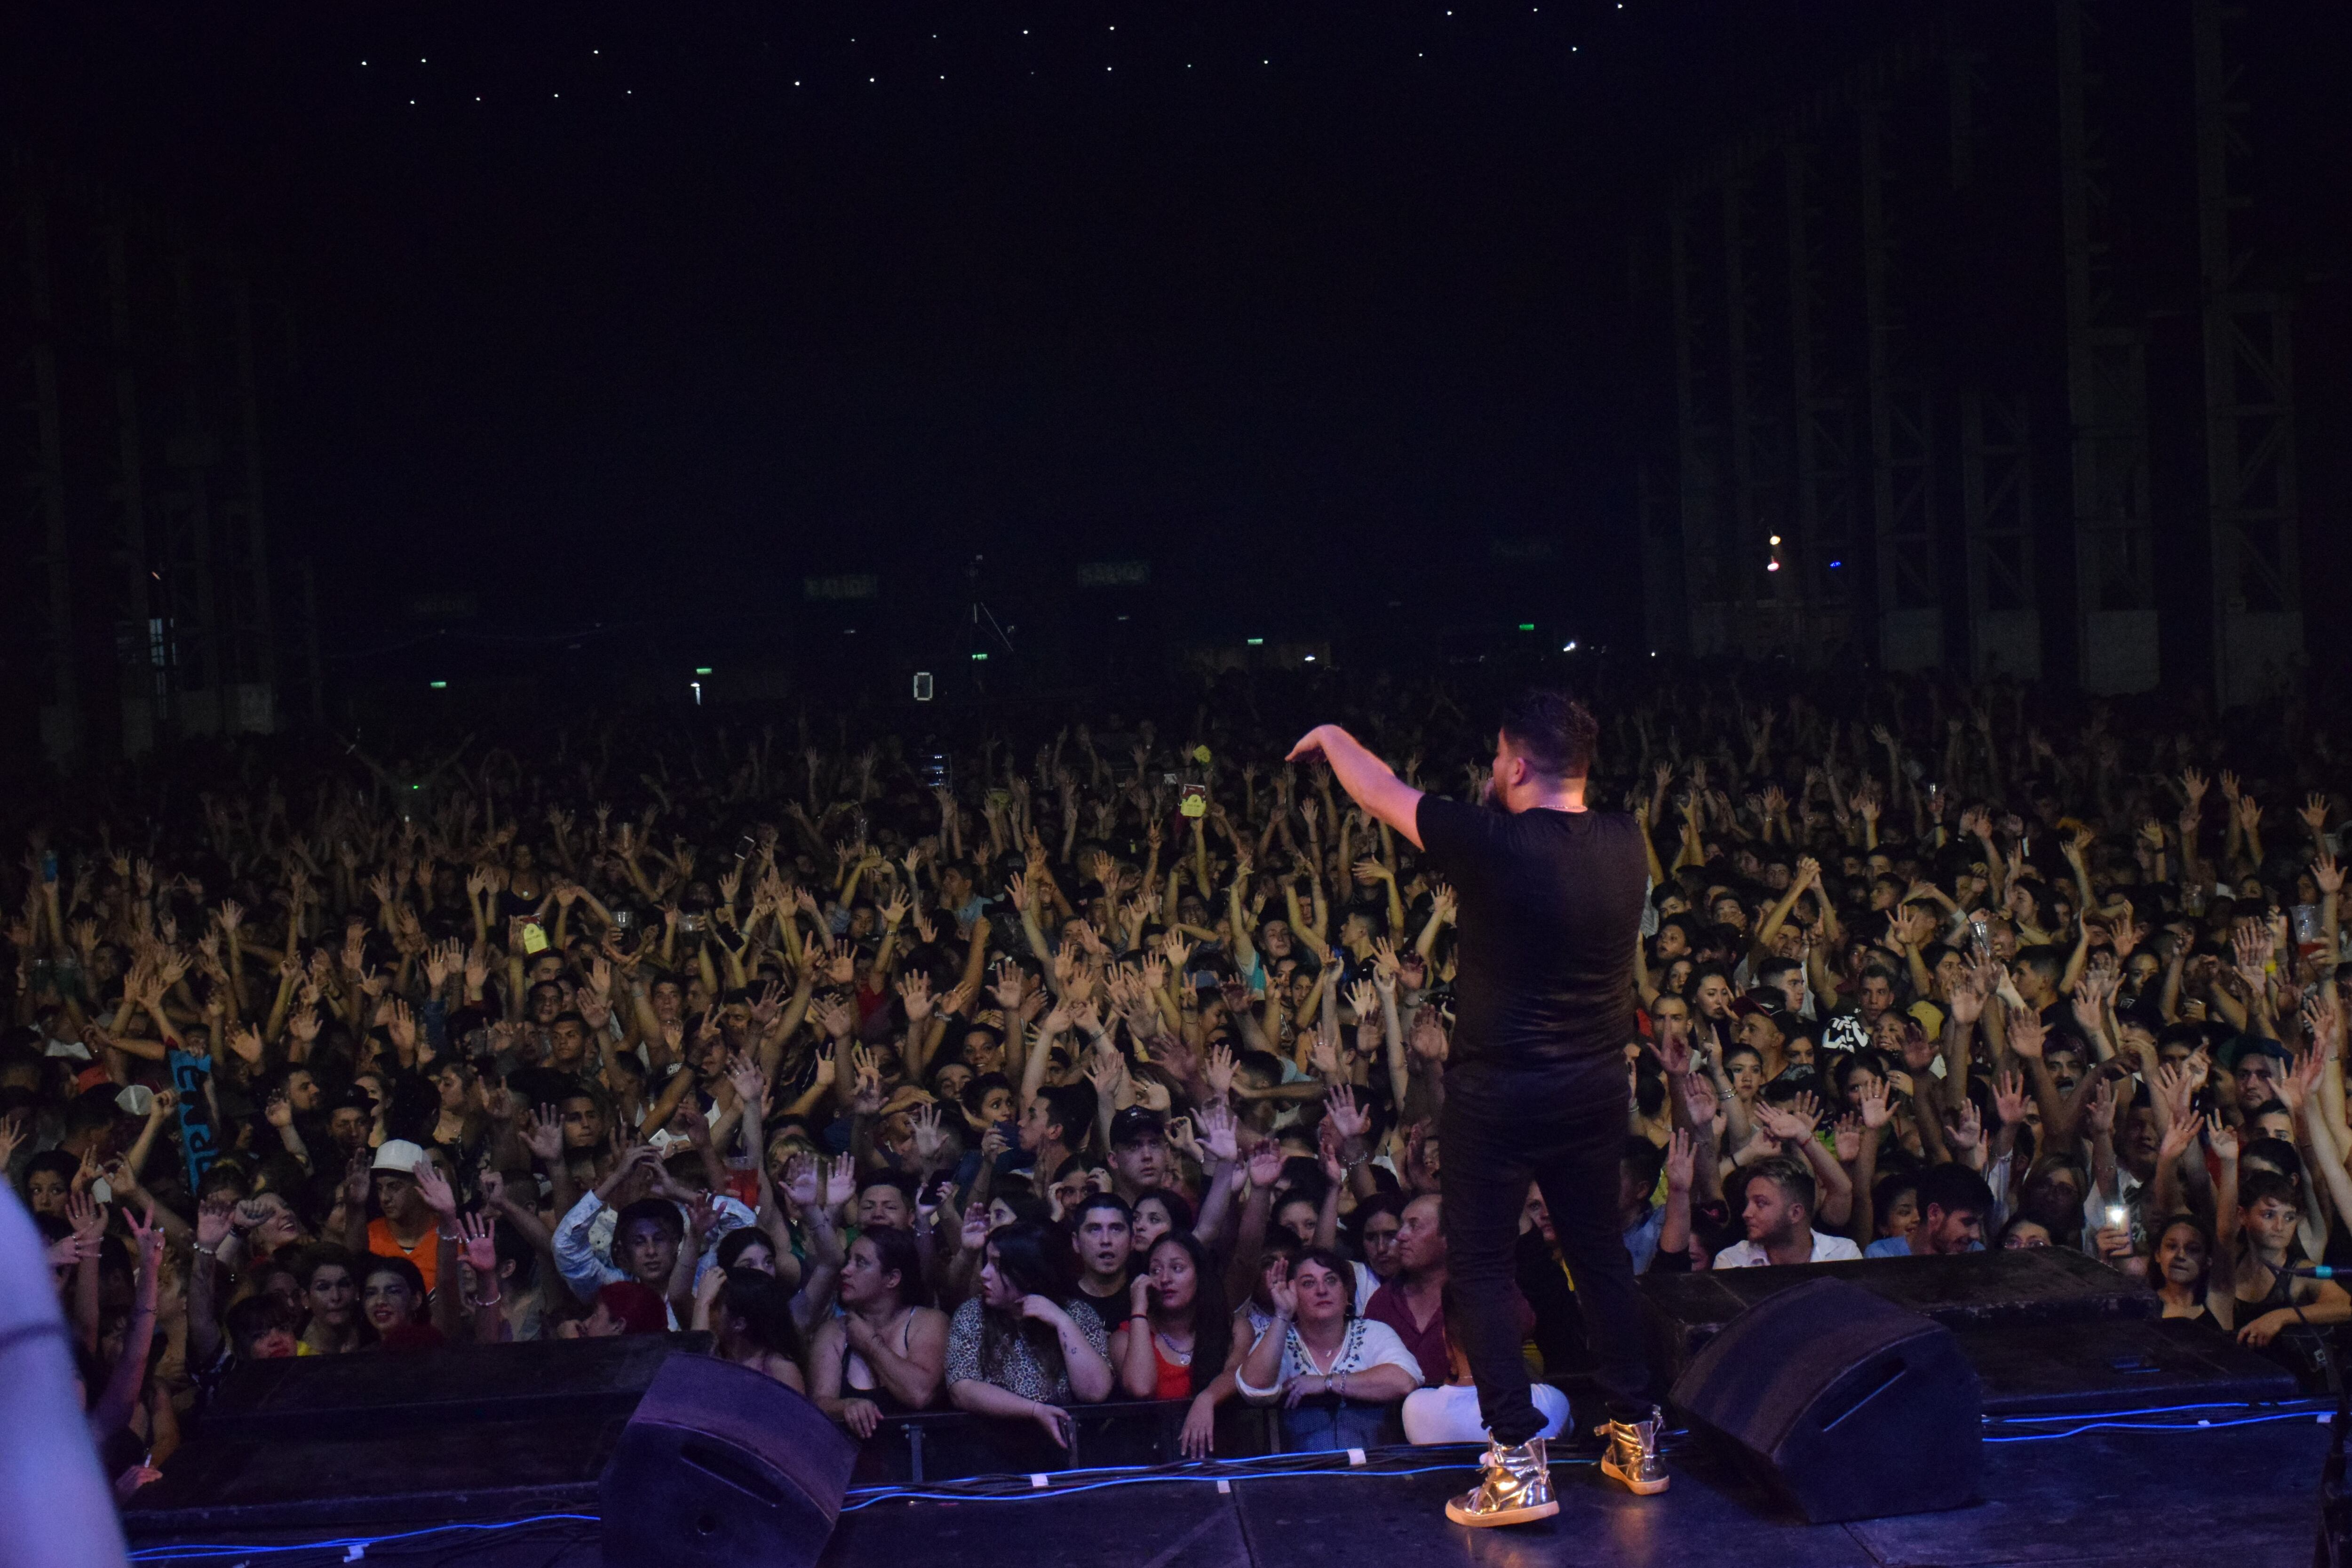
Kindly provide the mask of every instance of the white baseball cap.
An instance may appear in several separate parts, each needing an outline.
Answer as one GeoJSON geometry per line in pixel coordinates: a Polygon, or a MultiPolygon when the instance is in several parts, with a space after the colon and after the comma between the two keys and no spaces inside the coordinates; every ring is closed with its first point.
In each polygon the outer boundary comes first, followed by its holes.
{"type": "Polygon", "coordinates": [[[374,1171],[391,1171],[404,1174],[413,1174],[416,1167],[426,1163],[427,1157],[424,1149],[416,1143],[408,1140],[394,1139],[387,1141],[377,1148],[371,1168],[374,1171]]]}

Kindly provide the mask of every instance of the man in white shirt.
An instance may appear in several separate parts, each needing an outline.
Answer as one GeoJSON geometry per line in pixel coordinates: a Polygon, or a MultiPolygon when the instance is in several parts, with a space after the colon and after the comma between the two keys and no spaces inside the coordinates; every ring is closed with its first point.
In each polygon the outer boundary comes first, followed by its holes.
{"type": "Polygon", "coordinates": [[[1723,1268],[1859,1259],[1861,1250],[1848,1238],[1817,1232],[1811,1226],[1817,1190],[1811,1173],[1793,1161],[1776,1156],[1757,1165],[1747,1185],[1743,1214],[1746,1239],[1718,1253],[1712,1267],[1723,1268]]]}

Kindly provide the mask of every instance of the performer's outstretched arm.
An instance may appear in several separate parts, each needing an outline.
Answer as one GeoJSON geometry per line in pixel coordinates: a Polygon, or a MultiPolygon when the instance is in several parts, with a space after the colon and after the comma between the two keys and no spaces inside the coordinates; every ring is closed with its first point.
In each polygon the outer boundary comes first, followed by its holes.
{"type": "Polygon", "coordinates": [[[1416,816],[1423,793],[1397,778],[1391,768],[1337,724],[1315,727],[1290,752],[1288,761],[1304,761],[1319,753],[1328,762],[1343,790],[1371,816],[1404,837],[1418,849],[1423,847],[1416,816]]]}

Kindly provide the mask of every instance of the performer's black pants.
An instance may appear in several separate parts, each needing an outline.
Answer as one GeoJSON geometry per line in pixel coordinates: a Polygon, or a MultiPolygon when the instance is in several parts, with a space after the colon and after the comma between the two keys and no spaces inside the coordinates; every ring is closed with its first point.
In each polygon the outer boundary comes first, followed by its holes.
{"type": "Polygon", "coordinates": [[[1451,1084],[1441,1121],[1441,1179],[1449,1279],[1467,1342],[1464,1348],[1479,1393],[1482,1415],[1496,1442],[1514,1446],[1535,1436],[1544,1424],[1529,1395],[1514,1265],[1518,1226],[1531,1180],[1540,1187],[1573,1282],[1599,1384],[1612,1418],[1646,1418],[1648,1384],[1638,1288],[1619,1226],[1619,1167],[1629,1125],[1622,1067],[1612,1066],[1572,1081],[1550,1075],[1484,1075],[1476,1086],[1451,1084]]]}

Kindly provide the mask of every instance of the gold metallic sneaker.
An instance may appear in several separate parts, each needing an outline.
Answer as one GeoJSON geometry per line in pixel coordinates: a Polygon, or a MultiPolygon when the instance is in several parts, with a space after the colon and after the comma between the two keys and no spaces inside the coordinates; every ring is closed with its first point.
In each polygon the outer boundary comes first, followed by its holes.
{"type": "Polygon", "coordinates": [[[1601,1463],[1603,1474],[1623,1485],[1637,1495],[1651,1495],[1664,1491],[1671,1483],[1659,1457],[1658,1442],[1664,1425],[1662,1414],[1654,1405],[1648,1419],[1633,1423],[1612,1420],[1608,1426],[1609,1447],[1601,1463]]]}
{"type": "Polygon", "coordinates": [[[1555,1516],[1559,1510],[1550,1482],[1546,1440],[1539,1436],[1515,1447],[1491,1444],[1486,1457],[1486,1471],[1480,1486],[1446,1503],[1447,1519],[1457,1524],[1478,1528],[1527,1523],[1555,1516]]]}

